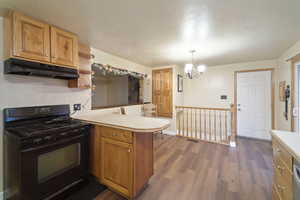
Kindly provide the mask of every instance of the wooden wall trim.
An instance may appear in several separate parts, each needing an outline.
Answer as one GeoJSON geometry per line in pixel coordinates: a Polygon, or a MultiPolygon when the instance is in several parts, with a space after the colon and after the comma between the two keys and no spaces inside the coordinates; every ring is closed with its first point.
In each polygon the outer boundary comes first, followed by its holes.
{"type": "Polygon", "coordinates": [[[295,131],[295,127],[293,114],[293,110],[295,102],[295,96],[296,92],[297,92],[295,88],[295,84],[296,80],[295,81],[296,67],[296,63],[300,62],[300,54],[299,54],[288,60],[286,61],[291,61],[291,89],[290,87],[291,95],[290,93],[291,101],[290,113],[291,127],[291,131],[293,132],[295,131]]]}

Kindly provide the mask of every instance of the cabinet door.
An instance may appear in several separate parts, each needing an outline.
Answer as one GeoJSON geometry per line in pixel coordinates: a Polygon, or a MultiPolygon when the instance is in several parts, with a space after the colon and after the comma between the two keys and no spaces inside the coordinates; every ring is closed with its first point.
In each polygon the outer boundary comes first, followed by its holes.
{"type": "Polygon", "coordinates": [[[63,65],[75,68],[77,68],[78,64],[78,43],[77,36],[73,34],[59,29],[55,27],[51,27],[51,62],[58,65],[63,65]]]}
{"type": "Polygon", "coordinates": [[[13,56],[21,57],[32,60],[43,61],[50,62],[50,29],[49,25],[36,20],[16,12],[14,12],[13,15],[13,52],[12,50],[13,56]]]}
{"type": "Polygon", "coordinates": [[[166,70],[162,70],[161,75],[162,84],[161,87],[162,92],[161,93],[161,102],[162,106],[160,111],[160,115],[163,116],[168,117],[172,117],[172,107],[173,109],[172,102],[172,69],[168,69],[166,70]]]}
{"type": "Polygon", "coordinates": [[[102,154],[101,162],[101,167],[102,171],[101,172],[102,182],[109,187],[122,194],[128,197],[132,196],[133,172],[132,146],[132,145],[122,142],[117,141],[102,137],[101,150],[101,156],[102,154]]]}

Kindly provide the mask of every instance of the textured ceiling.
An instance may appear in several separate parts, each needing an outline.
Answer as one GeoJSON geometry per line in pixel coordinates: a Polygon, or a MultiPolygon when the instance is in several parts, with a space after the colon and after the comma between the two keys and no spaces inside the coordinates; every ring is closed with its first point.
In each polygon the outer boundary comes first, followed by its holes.
{"type": "Polygon", "coordinates": [[[172,64],[180,64],[190,61],[189,50],[193,49],[197,50],[195,57],[197,62],[212,65],[225,64],[276,58],[293,44],[300,39],[300,0],[294,0],[214,0],[47,0],[0,0],[0,7],[14,8],[27,14],[64,28],[78,34],[81,41],[87,43],[96,48],[147,66],[158,66],[172,64]]]}

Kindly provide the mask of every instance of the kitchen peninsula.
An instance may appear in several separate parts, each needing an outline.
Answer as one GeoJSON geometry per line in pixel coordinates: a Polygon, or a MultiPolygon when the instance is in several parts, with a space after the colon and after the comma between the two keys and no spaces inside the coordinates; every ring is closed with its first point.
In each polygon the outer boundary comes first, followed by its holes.
{"type": "Polygon", "coordinates": [[[75,118],[93,124],[94,126],[90,139],[90,167],[91,172],[98,180],[98,181],[107,186],[114,191],[129,199],[136,197],[144,189],[153,173],[153,134],[169,127],[170,123],[168,120],[144,117],[134,115],[104,114],[94,113],[91,111],[90,113],[74,117],[75,118]]]}

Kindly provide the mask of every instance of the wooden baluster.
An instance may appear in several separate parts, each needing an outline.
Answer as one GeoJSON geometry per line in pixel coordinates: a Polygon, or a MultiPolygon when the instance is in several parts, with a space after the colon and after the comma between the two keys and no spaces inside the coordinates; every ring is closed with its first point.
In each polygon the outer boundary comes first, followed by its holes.
{"type": "Polygon", "coordinates": [[[217,133],[216,135],[217,132],[217,128],[216,130],[217,125],[216,127],[216,122],[217,116],[216,118],[217,112],[215,109],[214,114],[214,138],[216,142],[217,140],[217,135],[216,137],[217,133]]]}
{"type": "Polygon", "coordinates": [[[183,137],[184,135],[184,108],[182,108],[181,118],[182,116],[181,125],[181,133],[183,137]]]}
{"type": "Polygon", "coordinates": [[[187,129],[187,133],[186,135],[188,138],[189,134],[189,109],[187,109],[187,125],[186,123],[187,129]]]}
{"type": "Polygon", "coordinates": [[[191,126],[190,131],[190,136],[192,139],[193,135],[193,115],[192,117],[193,108],[191,108],[190,113],[190,120],[191,118],[190,123],[190,128],[191,126]]]}
{"type": "Polygon", "coordinates": [[[211,133],[212,135],[211,128],[211,110],[209,110],[209,141],[211,141],[211,133]]]}
{"type": "Polygon", "coordinates": [[[221,114],[222,116],[222,111],[220,111],[219,114],[219,119],[220,123],[219,121],[219,126],[220,130],[219,128],[220,141],[222,142],[223,139],[222,134],[222,118],[221,114]]]}
{"type": "Polygon", "coordinates": [[[202,115],[202,111],[203,110],[199,109],[199,121],[200,131],[199,136],[200,134],[200,139],[202,139],[202,118],[201,113],[202,115]]]}
{"type": "Polygon", "coordinates": [[[182,109],[182,128],[181,126],[182,132],[182,136],[184,136],[184,126],[185,128],[184,124],[185,116],[184,118],[184,113],[185,109],[183,107],[182,109]]]}
{"type": "Polygon", "coordinates": [[[181,120],[180,119],[181,116],[180,111],[182,109],[177,109],[176,112],[178,119],[178,135],[181,135],[180,130],[181,126],[180,125],[181,120]]]}
{"type": "Polygon", "coordinates": [[[228,137],[227,122],[228,124],[227,117],[228,111],[225,111],[225,140],[227,143],[229,138],[228,137]]]}
{"type": "Polygon", "coordinates": [[[204,140],[208,139],[207,138],[207,110],[204,110],[205,114],[204,112],[205,115],[204,116],[205,123],[204,121],[204,140]]]}
{"type": "Polygon", "coordinates": [[[184,112],[184,135],[185,137],[187,133],[186,129],[186,124],[187,118],[186,114],[187,110],[185,107],[184,112]]]}
{"type": "Polygon", "coordinates": [[[194,118],[195,122],[194,127],[195,125],[194,129],[195,127],[195,139],[197,139],[197,134],[198,136],[197,131],[197,116],[196,118],[197,109],[195,109],[194,112],[194,118]]]}

